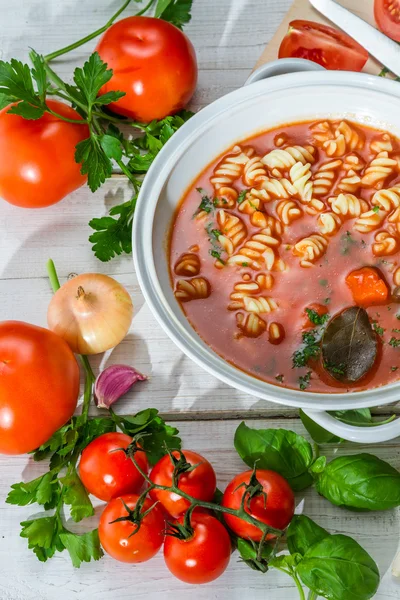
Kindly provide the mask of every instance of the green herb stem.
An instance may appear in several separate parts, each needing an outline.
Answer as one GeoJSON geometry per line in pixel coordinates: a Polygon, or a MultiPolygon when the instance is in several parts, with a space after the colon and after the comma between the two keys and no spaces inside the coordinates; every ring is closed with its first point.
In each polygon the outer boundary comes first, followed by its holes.
{"type": "Polygon", "coordinates": [[[306,600],[304,591],[300,581],[297,575],[293,572],[291,575],[294,581],[299,592],[299,594],[300,600],[306,600]]]}
{"type": "Polygon", "coordinates": [[[47,108],[47,112],[48,112],[57,118],[63,121],[74,124],[83,125],[87,125],[87,120],[83,119],[71,119],[59,114],[48,107],[47,108]]]}
{"type": "Polygon", "coordinates": [[[51,286],[54,293],[58,290],[61,286],[55,266],[55,265],[52,259],[49,259],[47,263],[47,271],[51,286]]]}
{"type": "MultiPolygon", "coordinates": [[[[63,48],[53,52],[45,56],[44,58],[47,63],[62,55],[67,53],[81,46],[102,34],[108,29],[119,16],[128,6],[132,0],[125,0],[124,4],[120,8],[109,20],[105,25],[90,34],[71,44],[63,48]]],[[[144,14],[141,10],[137,15],[144,14]]],[[[146,8],[146,11],[149,7],[149,4],[146,8]]],[[[154,0],[152,0],[150,5],[152,4],[154,0]]]]}
{"type": "Polygon", "coordinates": [[[128,167],[124,164],[122,160],[118,160],[116,161],[121,170],[124,174],[129,180],[132,184],[134,188],[136,194],[138,193],[140,188],[140,184],[133,174],[129,171],[128,167]]]}
{"type": "Polygon", "coordinates": [[[308,596],[308,599],[306,600],[317,600],[318,598],[318,596],[316,592],[312,591],[311,590],[308,596]]]}

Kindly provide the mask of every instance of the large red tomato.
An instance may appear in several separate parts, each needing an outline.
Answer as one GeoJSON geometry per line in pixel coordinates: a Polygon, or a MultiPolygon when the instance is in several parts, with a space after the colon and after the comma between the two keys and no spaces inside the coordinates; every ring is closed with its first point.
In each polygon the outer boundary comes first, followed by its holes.
{"type": "Polygon", "coordinates": [[[279,51],[279,58],[294,57],[307,59],[317,63],[328,69],[335,70],[361,71],[368,59],[368,52],[348,35],[333,28],[319,23],[303,20],[296,20],[290,22],[288,31],[281,44],[279,51]]]}
{"type": "Polygon", "coordinates": [[[400,0],[375,0],[374,5],[374,14],[376,22],[380,30],[395,41],[400,42],[400,0]]]}
{"type": "Polygon", "coordinates": [[[20,454],[32,451],[49,439],[56,430],[68,421],[76,407],[79,391],[79,367],[71,350],[64,340],[49,330],[22,322],[12,321],[0,322],[0,454],[20,454]]]}
{"type": "MultiPolygon", "coordinates": [[[[256,470],[256,476],[263,489],[263,494],[256,495],[250,501],[249,509],[246,505],[246,510],[251,516],[276,529],[285,529],[290,522],[294,514],[295,504],[294,494],[287,481],[276,472],[268,470],[256,470]]],[[[252,471],[247,471],[236,476],[229,484],[224,492],[222,504],[226,508],[239,509],[245,491],[243,484],[248,485],[252,475],[252,471]]],[[[240,537],[260,541],[263,534],[259,528],[235,516],[224,513],[226,524],[240,537]]],[[[270,539],[274,536],[269,534],[266,539],[270,539]]]]}
{"type": "Polygon", "coordinates": [[[161,19],[150,17],[132,16],[117,22],[109,28],[101,39],[96,49],[102,59],[114,71],[111,80],[102,88],[101,93],[119,90],[127,94],[117,102],[110,104],[109,108],[117,113],[142,122],[148,122],[154,119],[161,119],[176,112],[185,107],[193,95],[197,81],[197,65],[195,51],[189,39],[176,27],[161,19]]]}
{"type": "MultiPolygon", "coordinates": [[[[164,547],[164,557],[166,565],[173,575],[186,583],[197,584],[207,583],[216,579],[225,571],[229,563],[232,549],[229,534],[221,522],[211,515],[195,512],[191,518],[191,524],[194,531],[192,537],[186,540],[182,540],[171,536],[166,536],[164,547]]],[[[183,516],[178,523],[183,524],[183,516]]]]}
{"type": "MultiPolygon", "coordinates": [[[[198,454],[188,450],[184,450],[183,453],[188,464],[196,467],[193,470],[180,474],[177,487],[194,498],[208,502],[212,501],[216,490],[216,476],[213,467],[205,458],[198,454]]],[[[150,493],[152,498],[160,503],[171,516],[178,517],[189,508],[190,502],[182,497],[172,492],[154,489],[150,493]]],[[[174,468],[169,455],[164,455],[153,468],[150,475],[151,480],[156,484],[168,487],[172,485],[172,479],[174,468]]],[[[179,453],[175,450],[172,454],[175,458],[179,458],[179,453]]]]}
{"type": "MultiPolygon", "coordinates": [[[[81,141],[89,136],[88,126],[65,122],[46,112],[39,120],[27,120],[19,116],[8,113],[9,107],[5,107],[0,113],[0,196],[10,203],[20,207],[33,208],[45,207],[56,203],[85,183],[87,178],[80,173],[81,166],[74,161],[75,146],[81,141]]],[[[47,104],[52,110],[69,119],[80,120],[79,114],[70,107],[56,100],[48,100],[47,104]]]]}
{"type": "MultiPolygon", "coordinates": [[[[110,432],[102,435],[95,439],[83,450],[79,466],[80,477],[86,489],[92,494],[101,500],[108,501],[122,495],[139,491],[143,483],[144,479],[131,460],[122,449],[126,449],[133,440],[130,436],[117,432],[110,432]]],[[[144,452],[140,451],[135,454],[135,460],[143,471],[147,473],[148,467],[147,459],[144,452]]]]}
{"type": "Polygon", "coordinates": [[[112,500],[106,507],[101,516],[99,524],[99,536],[101,544],[106,552],[118,561],[129,563],[140,563],[151,559],[159,550],[164,540],[165,526],[165,521],[162,509],[147,497],[140,512],[143,513],[151,509],[142,520],[140,527],[128,519],[124,520],[129,514],[126,507],[132,511],[136,507],[139,496],[130,494],[112,500]]]}

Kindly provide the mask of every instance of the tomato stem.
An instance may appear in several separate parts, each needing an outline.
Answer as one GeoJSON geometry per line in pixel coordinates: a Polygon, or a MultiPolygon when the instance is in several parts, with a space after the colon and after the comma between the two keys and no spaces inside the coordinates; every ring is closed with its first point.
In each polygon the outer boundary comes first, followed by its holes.
{"type": "MultiPolygon", "coordinates": [[[[49,62],[60,56],[69,52],[83,45],[88,42],[97,37],[106,31],[122,13],[128,6],[132,0],[125,0],[125,1],[118,11],[109,19],[105,25],[90,34],[71,44],[58,50],[48,54],[44,58],[45,62],[49,62]]],[[[148,4],[144,8],[138,12],[135,16],[140,16],[144,14],[151,6],[156,0],[150,0],[148,4]]]]}
{"type": "MultiPolygon", "coordinates": [[[[203,508],[228,514],[235,516],[255,526],[262,531],[264,540],[268,534],[272,534],[279,538],[283,536],[283,531],[269,526],[250,515],[242,506],[238,509],[232,509],[215,503],[203,501],[195,498],[191,496],[175,485],[169,486],[164,486],[154,483],[147,474],[140,466],[135,459],[134,453],[130,453],[129,455],[133,463],[150,487],[147,491],[154,489],[171,492],[182,497],[190,502],[192,510],[198,506],[203,508]]],[[[304,595],[302,600],[305,600],[304,595]]]]}

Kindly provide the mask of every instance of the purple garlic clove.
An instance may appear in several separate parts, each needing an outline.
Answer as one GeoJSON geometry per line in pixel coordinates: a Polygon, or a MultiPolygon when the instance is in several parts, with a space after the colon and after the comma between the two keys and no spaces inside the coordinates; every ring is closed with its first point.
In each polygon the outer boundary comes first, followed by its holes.
{"type": "Polygon", "coordinates": [[[133,385],[139,381],[147,380],[146,376],[140,373],[132,367],[125,365],[112,365],[101,372],[97,378],[94,387],[94,395],[96,407],[109,409],[118,399],[129,391],[133,385]]]}

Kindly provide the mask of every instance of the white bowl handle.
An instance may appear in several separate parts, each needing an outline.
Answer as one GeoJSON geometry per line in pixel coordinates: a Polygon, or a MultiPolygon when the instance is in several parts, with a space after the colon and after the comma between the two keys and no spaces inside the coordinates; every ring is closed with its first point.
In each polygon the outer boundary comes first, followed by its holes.
{"type": "Polygon", "coordinates": [[[285,59],[280,59],[264,64],[250,74],[244,85],[246,85],[268,78],[275,76],[304,71],[319,71],[326,70],[322,66],[314,62],[305,59],[291,58],[283,58],[285,59]]]}
{"type": "Polygon", "coordinates": [[[303,412],[311,419],[319,425],[330,432],[339,437],[349,441],[364,444],[378,443],[388,441],[400,436],[400,419],[397,419],[387,424],[373,427],[363,427],[353,426],[342,423],[326,412],[321,411],[307,410],[303,409],[303,412]]]}

